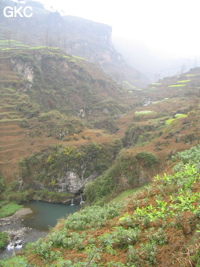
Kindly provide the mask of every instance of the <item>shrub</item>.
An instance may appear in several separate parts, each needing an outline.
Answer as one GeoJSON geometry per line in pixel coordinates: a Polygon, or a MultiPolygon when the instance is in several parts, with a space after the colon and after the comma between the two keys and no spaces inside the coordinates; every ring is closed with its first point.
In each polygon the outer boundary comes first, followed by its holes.
{"type": "Polygon", "coordinates": [[[144,162],[144,166],[147,167],[153,167],[154,164],[158,163],[158,159],[157,158],[154,154],[143,151],[144,152],[140,152],[136,155],[136,159],[141,160],[145,161],[144,162]]]}
{"type": "Polygon", "coordinates": [[[4,248],[6,245],[8,241],[8,237],[9,238],[7,233],[3,232],[0,232],[0,250],[4,248]]]}
{"type": "Polygon", "coordinates": [[[1,193],[5,190],[6,186],[4,177],[0,175],[0,193],[1,193]]]}
{"type": "Polygon", "coordinates": [[[155,232],[149,235],[147,235],[147,237],[151,243],[155,243],[157,245],[163,245],[167,243],[167,239],[164,231],[162,228],[159,228],[158,231],[155,232]]]}
{"type": "Polygon", "coordinates": [[[189,150],[181,151],[183,152],[179,152],[174,156],[172,158],[173,162],[174,161],[178,160],[179,162],[179,163],[175,165],[174,170],[177,171],[182,169],[185,164],[189,163],[189,165],[194,165],[197,170],[200,170],[199,158],[200,152],[200,145],[196,145],[198,146],[191,147],[189,150]]]}
{"type": "Polygon", "coordinates": [[[139,250],[134,248],[133,246],[129,246],[128,253],[128,264],[132,264],[127,266],[140,267],[144,266],[142,265],[142,261],[139,256],[139,250]],[[135,265],[132,265],[133,264],[135,265]]]}
{"type": "Polygon", "coordinates": [[[133,156],[127,153],[123,153],[119,154],[115,161],[113,165],[100,176],[93,181],[89,183],[85,186],[84,193],[86,196],[88,202],[92,203],[100,201],[103,202],[114,194],[123,189],[125,189],[128,187],[136,187],[139,185],[141,185],[140,180],[141,166],[144,170],[146,175],[146,179],[147,180],[143,179],[143,183],[148,181],[149,169],[153,170],[153,167],[158,161],[157,157],[154,154],[145,152],[141,152],[133,156]]]}
{"type": "Polygon", "coordinates": [[[114,205],[104,205],[103,207],[99,206],[86,207],[79,212],[72,214],[69,215],[66,221],[65,226],[70,229],[78,230],[82,230],[95,227],[99,227],[103,226],[105,222],[109,219],[111,219],[119,215],[120,214],[121,206],[116,204],[114,205]]]}
{"type": "Polygon", "coordinates": [[[13,258],[5,261],[3,260],[1,261],[0,259],[0,266],[3,267],[14,267],[12,266],[19,267],[28,267],[30,266],[27,261],[25,257],[19,256],[17,256],[13,258]]]}

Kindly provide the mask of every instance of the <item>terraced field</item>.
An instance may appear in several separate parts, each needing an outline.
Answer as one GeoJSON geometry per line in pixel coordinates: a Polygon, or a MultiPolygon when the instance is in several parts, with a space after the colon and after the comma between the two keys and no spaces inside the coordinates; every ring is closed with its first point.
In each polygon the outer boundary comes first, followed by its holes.
{"type": "MultiPolygon", "coordinates": [[[[197,125],[199,114],[198,93],[199,95],[200,68],[194,69],[187,73],[163,79],[157,83],[151,84],[145,89],[141,91],[136,90],[130,93],[135,95],[130,97],[129,102],[133,99],[133,104],[140,101],[140,105],[133,107],[131,111],[127,112],[115,120],[116,126],[116,130],[111,133],[107,132],[105,128],[101,129],[82,127],[80,131],[76,131],[72,134],[69,133],[66,137],[60,139],[45,130],[52,121],[41,121],[43,114],[38,117],[37,111],[30,99],[30,97],[23,88],[23,78],[12,69],[12,65],[9,57],[9,53],[5,52],[1,54],[0,63],[0,92],[1,96],[0,101],[0,171],[2,175],[7,177],[7,179],[12,180],[17,176],[18,168],[18,163],[21,159],[41,150],[49,145],[57,144],[72,145],[78,146],[94,142],[101,143],[105,143],[115,138],[123,139],[128,153],[134,153],[143,150],[161,155],[163,159],[175,151],[185,149],[198,142],[199,132],[197,125]],[[36,110],[32,118],[34,108],[36,110]]],[[[98,75],[96,71],[94,74],[98,80],[98,75]]],[[[98,102],[99,108],[101,108],[100,102],[98,102]]]]}

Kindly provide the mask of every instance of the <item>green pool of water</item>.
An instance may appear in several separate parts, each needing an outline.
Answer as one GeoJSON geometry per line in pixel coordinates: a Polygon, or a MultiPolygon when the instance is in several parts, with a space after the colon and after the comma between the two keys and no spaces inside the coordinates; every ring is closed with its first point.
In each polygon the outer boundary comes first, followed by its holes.
{"type": "Polygon", "coordinates": [[[58,219],[62,218],[66,218],[67,216],[68,215],[77,211],[80,209],[80,205],[70,205],[60,204],[50,203],[39,201],[32,201],[23,205],[25,206],[23,207],[31,208],[33,212],[33,214],[28,215],[24,218],[24,222],[23,223],[26,227],[30,227],[41,231],[48,231],[50,227],[54,227],[57,223],[58,219]]]}

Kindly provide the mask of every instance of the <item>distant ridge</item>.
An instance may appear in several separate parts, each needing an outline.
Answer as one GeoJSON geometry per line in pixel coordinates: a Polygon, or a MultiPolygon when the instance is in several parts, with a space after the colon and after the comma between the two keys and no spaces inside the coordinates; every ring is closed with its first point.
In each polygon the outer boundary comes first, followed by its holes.
{"type": "MultiPolygon", "coordinates": [[[[35,46],[57,47],[68,53],[85,58],[85,59],[102,67],[113,79],[119,83],[127,81],[132,85],[138,87],[144,87],[148,82],[147,78],[140,72],[127,64],[119,53],[117,52],[112,43],[111,37],[112,33],[112,27],[104,24],[95,22],[81,18],[72,16],[62,16],[57,12],[51,12],[44,9],[40,2],[28,1],[27,5],[32,6],[33,10],[33,16],[29,18],[22,17],[11,18],[13,17],[7,18],[3,16],[0,23],[0,40],[7,40],[7,46],[14,47],[14,40],[19,42],[24,45],[35,46]]],[[[2,11],[5,5],[17,6],[21,6],[24,4],[18,3],[14,3],[11,1],[0,3],[2,11]]]]}

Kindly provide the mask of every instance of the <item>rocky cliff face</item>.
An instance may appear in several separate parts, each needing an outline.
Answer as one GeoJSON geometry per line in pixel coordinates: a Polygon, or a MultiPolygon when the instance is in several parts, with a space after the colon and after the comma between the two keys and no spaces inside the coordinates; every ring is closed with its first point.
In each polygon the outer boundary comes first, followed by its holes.
{"type": "MultiPolygon", "coordinates": [[[[4,57],[10,58],[10,62],[8,67],[13,73],[17,74],[21,81],[20,92],[25,93],[30,97],[32,103],[39,104],[41,111],[48,111],[54,109],[61,111],[68,115],[75,115],[80,118],[99,117],[103,118],[103,114],[110,115],[117,115],[125,111],[124,106],[119,106],[124,102],[122,97],[126,95],[126,93],[118,84],[113,81],[98,67],[76,56],[72,56],[57,49],[40,49],[36,50],[32,49],[2,53],[4,57]],[[105,101],[105,97],[110,99],[110,104],[105,101]]],[[[127,110],[130,103],[127,103],[127,110]]]]}
{"type": "MultiPolygon", "coordinates": [[[[147,80],[145,76],[141,73],[127,64],[120,54],[114,47],[112,41],[112,28],[111,26],[95,22],[72,16],[66,16],[64,17],[60,17],[59,22],[60,28],[64,27],[64,36],[61,30],[57,32],[57,36],[59,36],[59,43],[60,47],[68,53],[82,57],[91,62],[94,63],[103,68],[104,71],[111,75],[113,79],[120,83],[124,81],[128,81],[135,86],[143,86],[147,84],[147,80]],[[70,35],[67,33],[70,32],[70,35]]],[[[59,15],[57,13],[57,20],[59,15]]]]}
{"type": "Polygon", "coordinates": [[[27,18],[7,18],[3,17],[0,23],[0,28],[4,33],[2,38],[7,40],[10,47],[14,47],[18,44],[12,40],[16,40],[26,45],[36,46],[58,47],[66,52],[83,58],[102,67],[113,79],[120,83],[127,81],[135,86],[142,86],[148,83],[145,76],[135,69],[127,65],[120,54],[117,52],[112,43],[112,27],[104,24],[91,21],[77,17],[69,16],[62,16],[57,12],[48,12],[41,8],[41,6],[33,6],[33,10],[34,16],[27,18]]]}
{"type": "MultiPolygon", "coordinates": [[[[53,183],[48,184],[44,184],[46,183],[40,181],[34,180],[31,185],[31,188],[37,191],[44,190],[52,191],[54,192],[63,193],[78,194],[82,192],[85,185],[89,182],[96,178],[99,175],[95,172],[84,179],[81,174],[80,176],[75,168],[70,170],[66,170],[60,177],[56,177],[56,178],[53,183]]],[[[22,184],[21,190],[27,188],[27,184],[25,180],[24,181],[20,181],[20,184],[22,184]]]]}
{"type": "Polygon", "coordinates": [[[122,146],[121,141],[117,139],[112,142],[100,145],[94,143],[78,148],[70,146],[55,146],[34,154],[30,157],[22,160],[20,163],[20,170],[21,176],[20,178],[23,189],[27,188],[31,188],[35,190],[47,190],[55,192],[76,194],[81,192],[86,184],[94,179],[108,169],[116,157],[122,146]]]}

